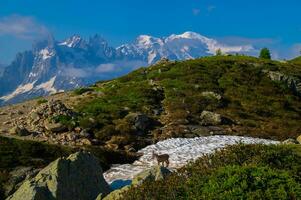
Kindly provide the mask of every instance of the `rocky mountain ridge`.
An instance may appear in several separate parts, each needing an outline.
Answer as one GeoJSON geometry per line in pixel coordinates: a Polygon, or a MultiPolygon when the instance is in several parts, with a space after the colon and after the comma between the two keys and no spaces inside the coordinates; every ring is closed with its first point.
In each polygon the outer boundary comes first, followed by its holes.
{"type": "Polygon", "coordinates": [[[0,80],[0,104],[16,103],[30,98],[47,95],[87,85],[99,80],[111,79],[125,74],[141,66],[147,66],[155,63],[163,58],[167,58],[171,60],[183,60],[197,58],[203,56],[213,55],[217,49],[221,49],[225,53],[249,53],[255,50],[251,45],[234,46],[226,45],[214,40],[193,32],[186,32],[179,35],[174,34],[165,38],[158,38],[146,35],[141,35],[132,43],[122,45],[116,48],[110,46],[108,42],[98,35],[85,39],[79,36],[75,35],[63,41],[57,41],[51,35],[43,41],[36,42],[33,46],[32,50],[17,54],[15,60],[8,66],[4,70],[0,80]]]}

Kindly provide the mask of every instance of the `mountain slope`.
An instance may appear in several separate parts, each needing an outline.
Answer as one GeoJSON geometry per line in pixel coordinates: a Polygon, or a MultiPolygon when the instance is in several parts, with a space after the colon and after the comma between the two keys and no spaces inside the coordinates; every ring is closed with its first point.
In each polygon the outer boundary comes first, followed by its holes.
{"type": "Polygon", "coordinates": [[[3,104],[19,102],[26,99],[55,93],[61,91],[68,90],[93,83],[98,80],[102,80],[111,79],[125,74],[140,66],[145,66],[153,64],[163,58],[167,58],[171,60],[182,60],[195,58],[214,54],[217,49],[221,49],[224,53],[249,53],[253,51],[253,47],[249,45],[243,46],[230,46],[224,45],[213,39],[210,39],[199,34],[191,32],[186,32],[180,35],[174,35],[164,38],[157,38],[150,36],[142,35],[137,38],[133,43],[122,45],[116,48],[111,47],[104,39],[97,35],[91,37],[87,40],[75,35],[69,38],[64,41],[58,42],[51,36],[45,40],[34,44],[32,50],[18,54],[16,58],[11,65],[6,68],[0,80],[1,85],[0,90],[0,105],[3,104]]]}
{"type": "Polygon", "coordinates": [[[78,104],[77,109],[88,117],[93,116],[100,123],[100,127],[115,126],[126,121],[113,121],[122,118],[129,112],[140,112],[145,113],[161,123],[159,130],[155,131],[153,137],[158,139],[195,134],[221,133],[245,135],[259,137],[265,137],[273,139],[285,139],[291,137],[296,138],[300,132],[299,120],[301,116],[300,94],[288,79],[300,83],[300,65],[294,65],[273,61],[262,60],[249,57],[231,56],[229,57],[211,57],[181,62],[168,62],[140,69],[118,79],[108,82],[98,84],[90,89],[103,92],[100,98],[83,98],[78,104]],[[271,76],[272,72],[280,74],[287,78],[278,80],[271,76]],[[214,128],[214,125],[223,129],[214,128]]]}
{"type": "Polygon", "coordinates": [[[43,99],[32,100],[24,103],[1,108],[0,122],[4,133],[8,133],[17,125],[37,134],[30,137],[35,140],[74,145],[82,144],[83,140],[90,145],[96,144],[116,149],[126,149],[131,147],[138,149],[153,142],[174,137],[193,137],[219,134],[248,136],[278,140],[282,140],[299,136],[300,130],[301,105],[300,101],[301,87],[301,65],[259,59],[251,57],[237,56],[215,56],[187,61],[164,61],[146,68],[141,68],[125,76],[109,81],[103,81],[86,88],[78,89],[72,92],[56,94],[43,99]],[[65,127],[60,134],[53,134],[49,125],[49,119],[53,124],[60,123],[65,127]],[[79,138],[78,131],[84,130],[79,138]]]}

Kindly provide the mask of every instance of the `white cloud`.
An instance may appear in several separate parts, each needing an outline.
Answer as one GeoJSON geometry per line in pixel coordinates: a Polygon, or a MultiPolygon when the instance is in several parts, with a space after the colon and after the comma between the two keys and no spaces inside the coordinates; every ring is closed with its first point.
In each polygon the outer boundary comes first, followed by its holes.
{"type": "Polygon", "coordinates": [[[62,66],[62,71],[61,73],[65,76],[77,78],[89,78],[104,79],[108,79],[117,77],[123,75],[136,69],[139,67],[145,66],[149,65],[147,63],[140,61],[116,61],[118,62],[108,63],[102,64],[96,67],[83,67],[83,66],[80,68],[73,65],[62,66]]]}
{"type": "Polygon", "coordinates": [[[91,68],[77,68],[71,66],[64,68],[64,72],[63,70],[64,75],[70,77],[83,78],[88,77],[92,74],[91,71],[92,71],[91,68]]]}
{"type": "Polygon", "coordinates": [[[7,16],[0,18],[0,36],[3,35],[8,35],[13,36],[24,39],[31,39],[41,37],[48,35],[48,31],[46,27],[45,26],[38,23],[33,17],[16,15],[9,15],[11,16],[7,16]]]}
{"type": "Polygon", "coordinates": [[[102,64],[97,67],[95,71],[98,73],[107,73],[112,72],[117,70],[117,65],[113,63],[109,63],[105,64],[102,64]]]}

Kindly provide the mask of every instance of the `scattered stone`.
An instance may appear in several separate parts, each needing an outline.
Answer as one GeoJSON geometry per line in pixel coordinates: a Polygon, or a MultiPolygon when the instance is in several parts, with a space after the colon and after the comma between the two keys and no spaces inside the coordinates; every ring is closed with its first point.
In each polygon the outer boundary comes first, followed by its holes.
{"type": "Polygon", "coordinates": [[[25,113],[23,111],[19,110],[17,112],[18,115],[23,115],[25,113]]]}
{"type": "Polygon", "coordinates": [[[296,140],[300,143],[298,144],[301,144],[301,135],[299,136],[298,136],[296,140]]]}
{"type": "Polygon", "coordinates": [[[107,195],[110,191],[110,187],[104,179],[103,177],[102,170],[97,159],[91,154],[83,152],[79,152],[69,156],[68,158],[60,158],[51,163],[37,174],[35,178],[24,182],[14,194],[7,198],[7,200],[52,200],[56,199],[61,200],[95,200],[99,194],[107,195]]]}
{"type": "Polygon", "coordinates": [[[5,112],[0,112],[0,115],[7,115],[7,113],[5,112]]]}
{"type": "Polygon", "coordinates": [[[222,96],[221,95],[211,91],[207,92],[209,91],[205,92],[202,92],[201,95],[208,98],[212,98],[218,100],[218,101],[222,99],[222,96]]]}
{"type": "Polygon", "coordinates": [[[290,138],[285,140],[281,143],[286,144],[296,144],[300,143],[296,140],[292,138],[290,138]]]}
{"type": "Polygon", "coordinates": [[[83,129],[79,134],[80,136],[86,138],[90,138],[91,136],[91,135],[87,129],[83,129]]]}
{"type": "Polygon", "coordinates": [[[201,114],[200,119],[201,117],[201,124],[204,125],[218,125],[222,124],[222,119],[221,115],[213,112],[207,111],[203,111],[201,114]]]}
{"type": "Polygon", "coordinates": [[[110,143],[108,143],[104,146],[107,148],[113,150],[118,150],[119,149],[119,145],[110,143]]]}
{"type": "Polygon", "coordinates": [[[50,120],[52,119],[59,116],[65,116],[71,118],[73,118],[76,114],[70,109],[65,106],[61,101],[57,100],[51,100],[46,103],[41,105],[34,109],[29,113],[29,117],[27,121],[28,126],[32,126],[32,130],[39,132],[43,132],[45,129],[51,132],[60,132],[65,131],[67,127],[63,126],[62,124],[55,122],[57,121],[50,120]]]}
{"type": "Polygon", "coordinates": [[[65,131],[67,127],[64,125],[60,123],[55,123],[48,121],[50,120],[45,120],[44,122],[44,126],[46,130],[57,133],[65,131]]]}
{"type": "Polygon", "coordinates": [[[83,138],[85,139],[81,139],[80,142],[81,145],[92,145],[91,141],[89,139],[83,138]]]}
{"type": "Polygon", "coordinates": [[[74,130],[78,133],[80,133],[81,129],[80,127],[76,127],[74,130]]]}
{"type": "Polygon", "coordinates": [[[151,126],[152,122],[152,121],[147,115],[140,113],[129,113],[125,118],[126,122],[127,121],[135,127],[135,129],[140,131],[144,132],[151,126]]]}
{"type": "Polygon", "coordinates": [[[3,125],[8,125],[12,123],[11,121],[7,121],[3,122],[3,125]]]}
{"type": "Polygon", "coordinates": [[[234,124],[234,123],[231,119],[224,117],[223,117],[219,114],[213,112],[207,111],[203,111],[201,114],[200,119],[201,117],[201,125],[207,126],[212,125],[212,126],[221,125],[227,125],[234,124]]]}
{"type": "Polygon", "coordinates": [[[10,134],[14,135],[23,136],[27,136],[31,134],[25,127],[20,126],[16,126],[14,127],[10,130],[10,134]]]}

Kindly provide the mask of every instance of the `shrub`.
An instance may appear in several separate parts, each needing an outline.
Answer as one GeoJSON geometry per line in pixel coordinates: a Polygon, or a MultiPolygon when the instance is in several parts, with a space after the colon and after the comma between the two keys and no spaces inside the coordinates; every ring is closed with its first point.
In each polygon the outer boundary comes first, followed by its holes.
{"type": "Polygon", "coordinates": [[[265,59],[269,59],[270,61],[271,57],[271,54],[269,49],[268,48],[265,48],[261,49],[259,58],[265,59]]]}
{"type": "Polygon", "coordinates": [[[277,170],[266,167],[244,166],[227,166],[218,169],[204,180],[204,178],[195,176],[187,182],[188,188],[189,199],[196,199],[200,198],[205,199],[234,199],[238,197],[241,199],[297,199],[297,197],[301,197],[301,183],[298,184],[295,179],[291,177],[289,173],[281,170],[277,170]]]}
{"type": "Polygon", "coordinates": [[[57,115],[59,116],[52,117],[52,120],[56,123],[60,123],[68,127],[69,130],[71,130],[77,126],[77,123],[72,117],[64,115],[57,115]]]}
{"type": "Polygon", "coordinates": [[[73,94],[78,95],[80,95],[89,91],[93,91],[93,89],[91,88],[78,88],[74,90],[73,93],[73,94]]]}
{"type": "Polygon", "coordinates": [[[37,101],[37,103],[38,105],[43,104],[48,102],[48,100],[44,98],[39,98],[37,101]]]}
{"type": "Polygon", "coordinates": [[[136,200],[140,199],[151,200],[164,199],[168,200],[177,199],[301,199],[301,147],[296,145],[272,145],[268,146],[262,145],[235,145],[219,151],[214,154],[205,156],[179,170],[164,180],[152,182],[148,181],[137,187],[131,187],[130,190],[124,193],[124,199],[136,200]]]}
{"type": "Polygon", "coordinates": [[[105,141],[110,139],[111,137],[112,136],[117,134],[117,130],[116,132],[115,127],[114,125],[107,125],[105,126],[95,133],[95,137],[98,139],[102,140],[106,140],[105,141]]]}

